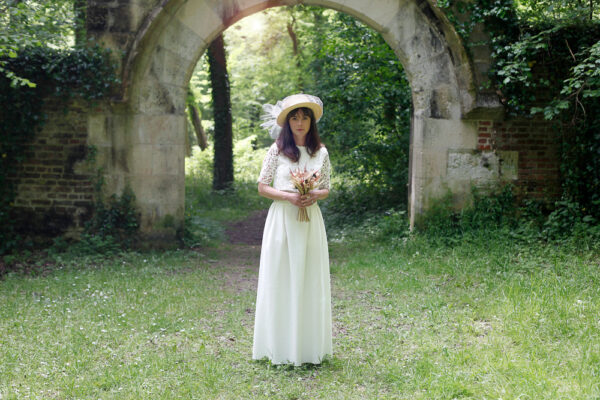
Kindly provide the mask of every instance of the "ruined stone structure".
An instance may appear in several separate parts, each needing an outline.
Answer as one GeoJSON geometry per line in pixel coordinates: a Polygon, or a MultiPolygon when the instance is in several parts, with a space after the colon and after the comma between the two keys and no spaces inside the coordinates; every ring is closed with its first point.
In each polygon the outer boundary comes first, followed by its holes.
{"type": "MultiPolygon", "coordinates": [[[[186,122],[185,107],[186,88],[197,61],[212,40],[236,21],[269,7],[303,4],[327,7],[350,14],[382,34],[403,65],[412,88],[413,102],[410,165],[409,211],[412,222],[433,200],[451,190],[458,206],[467,199],[472,185],[491,186],[503,181],[512,181],[525,190],[541,195],[548,182],[557,182],[557,146],[546,125],[533,122],[505,121],[496,95],[480,89],[489,68],[489,50],[484,46],[473,47],[470,58],[452,26],[443,14],[427,0],[88,0],[88,34],[106,46],[115,49],[119,59],[122,84],[116,100],[86,114],[86,145],[98,149],[97,164],[103,168],[107,193],[119,193],[129,184],[137,197],[137,204],[142,214],[142,233],[150,240],[171,240],[184,221],[184,167],[186,122]]],[[[88,192],[79,190],[68,194],[82,193],[82,198],[74,198],[69,211],[82,213],[73,202],[87,201],[88,192]]],[[[20,207],[33,207],[24,192],[19,192],[20,207]]],[[[51,197],[39,207],[51,208],[57,206],[51,197]]],[[[479,28],[473,39],[478,41],[483,34],[479,28]]]]}

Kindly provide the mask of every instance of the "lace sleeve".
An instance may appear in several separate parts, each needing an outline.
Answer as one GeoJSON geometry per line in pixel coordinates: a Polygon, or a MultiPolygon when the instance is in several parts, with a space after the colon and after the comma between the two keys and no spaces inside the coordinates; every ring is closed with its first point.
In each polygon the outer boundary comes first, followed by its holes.
{"type": "Polygon", "coordinates": [[[269,149],[264,159],[261,171],[258,180],[259,183],[270,185],[274,178],[275,172],[277,167],[278,155],[279,151],[277,145],[273,144],[269,149]]]}
{"type": "Polygon", "coordinates": [[[324,157],[323,162],[321,168],[321,178],[319,186],[319,189],[330,189],[330,173],[331,169],[329,157],[328,153],[326,153],[324,157]]]}

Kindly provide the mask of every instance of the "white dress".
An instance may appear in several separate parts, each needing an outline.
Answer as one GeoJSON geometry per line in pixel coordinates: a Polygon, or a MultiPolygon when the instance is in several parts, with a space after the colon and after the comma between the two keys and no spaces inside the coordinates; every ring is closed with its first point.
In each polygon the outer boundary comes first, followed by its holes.
{"type": "MultiPolygon", "coordinates": [[[[274,201],[270,207],[264,229],[262,244],[257,294],[253,349],[253,359],[269,358],[273,364],[293,364],[298,366],[304,363],[319,364],[326,355],[332,355],[332,334],[330,280],[327,239],[322,215],[317,203],[307,207],[309,222],[297,221],[298,208],[287,201],[274,201]]],[[[266,155],[258,182],[273,184],[274,188],[287,191],[296,191],[290,179],[290,170],[306,167],[308,171],[320,170],[322,176],[319,187],[329,189],[330,165],[328,153],[324,146],[311,157],[303,146],[299,146],[301,159],[295,163],[279,152],[277,145],[273,144],[266,155]]]]}

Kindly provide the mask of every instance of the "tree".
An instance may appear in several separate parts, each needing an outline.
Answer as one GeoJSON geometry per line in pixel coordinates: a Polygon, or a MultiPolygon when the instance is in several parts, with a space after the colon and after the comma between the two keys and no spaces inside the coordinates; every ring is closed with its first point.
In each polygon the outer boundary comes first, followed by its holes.
{"type": "Polygon", "coordinates": [[[22,85],[28,85],[34,87],[35,83],[21,77],[13,71],[6,68],[8,58],[16,58],[22,49],[34,47],[67,48],[72,48],[75,43],[74,34],[76,27],[75,4],[81,4],[82,0],[55,0],[51,1],[39,0],[6,0],[0,2],[0,77],[5,77],[11,80],[13,86],[22,85]]]}
{"type": "Polygon", "coordinates": [[[233,171],[233,144],[232,121],[230,91],[229,79],[227,71],[226,55],[223,36],[219,35],[210,45],[208,51],[208,56],[212,93],[215,126],[214,131],[214,155],[213,178],[213,190],[222,190],[231,188],[234,180],[233,171]]]}
{"type": "Polygon", "coordinates": [[[186,100],[187,106],[188,111],[196,137],[199,146],[201,150],[205,150],[208,146],[206,133],[203,128],[200,114],[193,90],[190,88],[188,88],[188,95],[186,100]]]}

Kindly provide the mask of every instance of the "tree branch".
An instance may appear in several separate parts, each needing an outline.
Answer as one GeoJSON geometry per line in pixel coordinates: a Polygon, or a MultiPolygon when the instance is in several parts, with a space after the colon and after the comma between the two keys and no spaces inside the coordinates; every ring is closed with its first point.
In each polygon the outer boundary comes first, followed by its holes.
{"type": "Polygon", "coordinates": [[[570,47],[567,39],[565,39],[565,42],[568,49],[574,61],[576,62],[576,58],[570,47]]]}

